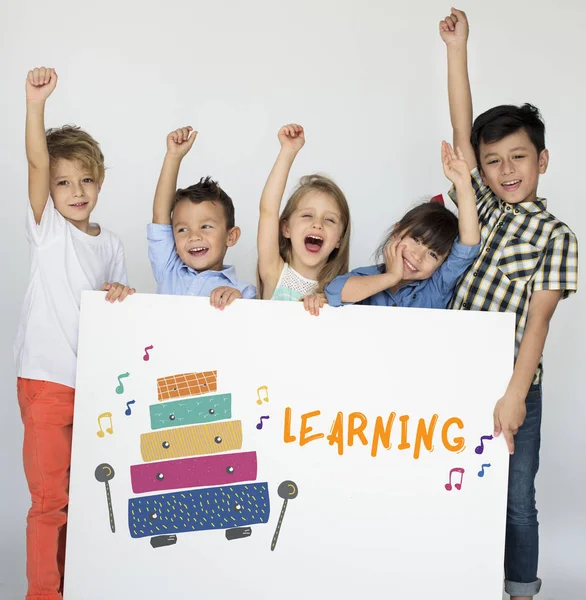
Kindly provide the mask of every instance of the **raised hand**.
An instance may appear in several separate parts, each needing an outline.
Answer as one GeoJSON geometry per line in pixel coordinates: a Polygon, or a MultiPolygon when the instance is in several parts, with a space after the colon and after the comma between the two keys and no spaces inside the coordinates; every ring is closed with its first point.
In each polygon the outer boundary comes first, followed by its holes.
{"type": "Polygon", "coordinates": [[[445,17],[439,24],[440,35],[443,41],[447,44],[458,42],[465,44],[468,38],[469,30],[469,25],[465,12],[452,8],[451,10],[451,14],[445,17]]]}
{"type": "Polygon", "coordinates": [[[198,132],[193,130],[192,126],[187,126],[185,127],[179,128],[171,132],[167,137],[167,150],[168,154],[175,156],[182,159],[189,151],[192,147],[197,136],[198,132]]]}
{"type": "Polygon", "coordinates": [[[279,131],[278,138],[282,148],[296,152],[298,152],[303,147],[305,140],[304,130],[302,126],[297,124],[289,124],[282,127],[279,131]]]}
{"type": "Polygon", "coordinates": [[[469,165],[466,161],[463,152],[459,147],[455,153],[451,145],[444,140],[442,143],[442,162],[444,173],[449,180],[458,188],[464,185],[471,185],[471,178],[469,165]]]}
{"type": "Polygon", "coordinates": [[[30,70],[27,75],[26,84],[26,100],[30,102],[44,102],[51,94],[54,90],[56,86],[58,78],[54,68],[49,68],[41,67],[30,70]]]}
{"type": "Polygon", "coordinates": [[[403,252],[407,245],[401,243],[401,237],[394,235],[390,243],[384,248],[384,254],[386,269],[386,273],[393,276],[393,280],[396,280],[396,284],[403,280],[404,273],[403,252]]]}

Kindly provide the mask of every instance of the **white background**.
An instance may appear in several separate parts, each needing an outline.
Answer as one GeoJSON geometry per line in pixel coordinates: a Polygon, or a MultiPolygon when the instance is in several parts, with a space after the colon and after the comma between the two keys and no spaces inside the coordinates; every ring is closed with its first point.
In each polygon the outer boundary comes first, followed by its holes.
{"type": "Polygon", "coordinates": [[[100,293],[86,293],[83,299],[73,446],[65,600],[103,600],[102,586],[88,585],[109,573],[109,600],[133,598],[187,600],[193,596],[298,599],[379,597],[383,594],[416,600],[469,600],[471,588],[477,600],[495,600],[502,588],[508,455],[503,438],[487,442],[482,456],[474,453],[481,436],[490,432],[493,400],[511,377],[514,315],[369,307],[329,308],[316,323],[297,303],[240,302],[221,313],[202,298],[137,295],[122,304],[108,305],[100,293]],[[149,404],[158,406],[156,378],[192,371],[218,370],[218,393],[231,393],[232,419],[242,420],[243,450],[257,450],[257,483],[268,482],[271,506],[269,524],[252,525],[252,538],[228,543],[222,530],[178,534],[174,547],[152,550],[148,537],[132,540],[128,531],[128,499],[132,497],[129,474],[131,464],[141,464],[140,435],[150,431],[149,404]],[[344,413],[343,456],[324,437],[300,446],[301,414],[321,411],[307,422],[313,433],[328,435],[338,411],[344,413]],[[299,490],[298,497],[289,501],[275,551],[269,549],[283,503],[275,491],[283,480],[294,480],[299,490]],[[115,476],[110,483],[116,532],[110,531],[104,485],[95,481],[94,470],[103,462],[113,465],[115,476]],[[396,412],[388,451],[380,445],[376,457],[371,456],[372,435],[378,414],[385,424],[390,412],[396,412]],[[423,446],[418,460],[414,458],[416,431],[420,418],[428,424],[435,413],[438,417],[430,453],[423,446]],[[442,442],[442,427],[453,416],[461,419],[465,428],[449,427],[448,440],[463,436],[467,443],[460,453],[448,452],[442,442]],[[478,389],[483,367],[474,357],[481,339],[494,355],[491,380],[478,389]],[[350,447],[347,424],[351,412],[363,413],[368,420],[365,430],[368,446],[355,437],[350,447]],[[337,349],[349,340],[360,352],[322,352],[320,363],[305,360],[321,337],[337,349]],[[421,339],[427,333],[430,347],[445,346],[445,352],[427,364],[417,358],[421,339]],[[113,434],[97,437],[97,415],[112,412],[113,434]],[[465,468],[461,489],[445,490],[451,468],[465,468]],[[298,441],[284,444],[284,408],[291,408],[291,432],[298,441]],[[287,362],[275,350],[283,343],[280,329],[285,322],[289,330],[287,362]],[[402,416],[408,414],[407,439],[412,447],[401,450],[402,416]],[[258,407],[256,389],[266,384],[270,401],[258,407]],[[398,337],[402,343],[389,346],[386,336],[372,336],[375,328],[398,337]],[[122,396],[115,393],[119,373],[128,372],[122,396]],[[154,345],[149,362],[143,360],[144,346],[154,345]],[[270,416],[260,431],[255,428],[261,414],[270,416]],[[135,399],[130,417],[123,414],[127,401],[135,399]],[[477,476],[483,463],[491,464],[483,478],[477,476]],[[116,345],[109,344],[109,335],[116,335],[116,345]]]}
{"type": "MultiPolygon", "coordinates": [[[[47,126],[71,122],[84,126],[101,142],[109,169],[95,218],[124,238],[132,283],[141,291],[155,291],[146,252],[145,230],[168,131],[189,123],[202,132],[180,176],[180,185],[188,185],[207,173],[216,177],[234,199],[243,237],[228,256],[243,278],[254,278],[257,205],[262,186],[278,150],[276,131],[285,122],[298,121],[307,128],[307,143],[293,169],[292,180],[315,170],[332,175],[348,195],[353,217],[352,267],[367,264],[385,229],[419,198],[448,189],[439,162],[440,140],[450,136],[445,83],[445,50],[436,25],[450,8],[437,0],[390,2],[382,0],[205,2],[106,0],[100,3],[31,0],[23,3],[2,3],[0,8],[1,128],[0,161],[3,186],[4,227],[0,249],[3,268],[0,362],[3,405],[0,433],[4,469],[0,507],[4,516],[0,544],[0,596],[20,599],[24,589],[24,522],[29,500],[20,460],[22,432],[16,400],[11,348],[27,279],[28,259],[23,229],[26,194],[26,163],[24,155],[24,81],[27,69],[39,64],[57,67],[60,83],[48,105],[47,126]]],[[[586,6],[577,0],[561,0],[556,3],[498,0],[467,5],[472,29],[470,64],[476,114],[498,103],[531,101],[545,116],[552,165],[540,185],[540,194],[549,198],[549,208],[581,237],[586,228],[583,189],[586,84],[581,70],[586,56],[582,38],[586,25],[586,6]]],[[[547,347],[541,468],[537,483],[540,512],[542,599],[573,597],[586,586],[584,539],[586,532],[583,437],[582,427],[586,414],[579,368],[586,350],[583,333],[584,295],[563,303],[552,323],[547,347]]],[[[479,353],[490,377],[491,355],[479,353]]],[[[422,342],[423,354],[441,353],[422,342]]]]}

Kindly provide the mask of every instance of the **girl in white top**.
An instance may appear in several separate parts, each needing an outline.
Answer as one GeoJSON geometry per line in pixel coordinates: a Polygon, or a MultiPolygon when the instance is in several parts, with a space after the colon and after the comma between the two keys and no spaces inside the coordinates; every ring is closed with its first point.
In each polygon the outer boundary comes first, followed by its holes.
{"type": "Polygon", "coordinates": [[[81,294],[83,290],[105,290],[108,301],[122,300],[133,291],[122,283],[103,283],[127,280],[123,248],[119,237],[90,221],[104,177],[104,158],[98,144],[90,135],[76,127],[70,126],[44,132],[44,104],[55,88],[58,76],[53,69],[38,68],[29,72],[26,84],[26,150],[28,162],[29,203],[26,220],[26,236],[30,246],[31,269],[14,350],[17,374],[17,392],[24,428],[23,463],[32,501],[27,520],[27,557],[28,599],[60,599],[63,582],[64,532],[68,494],[78,329],[81,294]]]}
{"type": "Polygon", "coordinates": [[[279,211],[290,170],[297,154],[305,142],[304,130],[300,125],[291,124],[282,127],[278,134],[281,149],[264,188],[260,203],[260,214],[258,232],[258,272],[259,278],[258,297],[262,299],[304,301],[305,308],[313,314],[319,314],[319,308],[325,304],[324,288],[333,278],[348,271],[350,231],[350,215],[346,198],[338,186],[328,178],[317,174],[303,177],[279,216],[279,211]]]}

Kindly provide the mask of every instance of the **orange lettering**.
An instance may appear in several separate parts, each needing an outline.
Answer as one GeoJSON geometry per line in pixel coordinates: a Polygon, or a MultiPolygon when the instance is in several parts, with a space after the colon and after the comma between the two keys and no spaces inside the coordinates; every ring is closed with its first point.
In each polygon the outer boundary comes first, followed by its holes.
{"type": "Polygon", "coordinates": [[[459,429],[463,429],[464,427],[462,420],[456,417],[452,417],[445,422],[442,429],[442,442],[446,449],[452,452],[457,452],[461,451],[464,447],[465,443],[465,439],[462,437],[455,437],[452,444],[448,439],[448,430],[451,425],[457,425],[459,429]]]}
{"type": "Polygon", "coordinates": [[[348,421],[348,446],[353,446],[354,436],[358,436],[363,445],[367,445],[368,441],[364,433],[364,429],[366,428],[367,424],[367,417],[362,413],[358,412],[354,412],[349,414],[348,421]],[[357,428],[355,424],[356,419],[360,420],[360,424],[357,428]]]}
{"type": "Polygon", "coordinates": [[[379,439],[387,450],[391,447],[390,437],[393,423],[396,416],[395,412],[389,413],[386,426],[383,426],[383,421],[381,416],[377,416],[374,428],[371,452],[372,457],[377,457],[379,439]]]}
{"type": "Polygon", "coordinates": [[[285,411],[284,430],[284,442],[287,443],[295,442],[297,438],[291,434],[291,408],[286,407],[285,411]]]}
{"type": "Polygon", "coordinates": [[[407,440],[407,428],[409,417],[408,415],[404,415],[399,418],[401,422],[401,442],[398,446],[398,449],[401,450],[410,448],[410,444],[407,440]]]}
{"type": "Polygon", "coordinates": [[[324,433],[315,434],[311,436],[307,437],[307,436],[314,428],[307,426],[307,420],[313,417],[318,416],[322,413],[318,410],[301,415],[300,442],[300,446],[304,446],[306,444],[310,442],[324,437],[324,433]]]}
{"type": "Polygon", "coordinates": [[[328,441],[330,445],[338,444],[338,454],[342,456],[344,451],[343,442],[343,412],[338,412],[336,417],[332,424],[332,427],[330,433],[327,437],[328,441]]]}
{"type": "Polygon", "coordinates": [[[426,424],[425,419],[421,418],[418,423],[414,448],[414,459],[419,459],[421,445],[422,441],[426,448],[429,452],[433,451],[433,435],[438,418],[438,414],[434,414],[430,423],[429,428],[426,428],[426,424]]]}

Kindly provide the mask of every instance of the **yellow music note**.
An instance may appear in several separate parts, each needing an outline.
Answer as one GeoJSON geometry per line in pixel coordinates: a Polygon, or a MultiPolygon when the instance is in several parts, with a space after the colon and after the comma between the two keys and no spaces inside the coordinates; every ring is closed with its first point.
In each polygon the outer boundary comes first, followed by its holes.
{"type": "Polygon", "coordinates": [[[106,432],[113,435],[113,431],[112,412],[104,412],[98,416],[98,420],[99,430],[97,433],[98,437],[103,438],[105,434],[101,424],[101,419],[108,418],[110,421],[110,427],[106,427],[106,432]]]}
{"type": "Polygon", "coordinates": [[[268,387],[266,386],[260,386],[257,390],[257,394],[258,398],[256,402],[257,402],[257,404],[261,405],[264,399],[264,402],[269,402],[268,387]]]}

